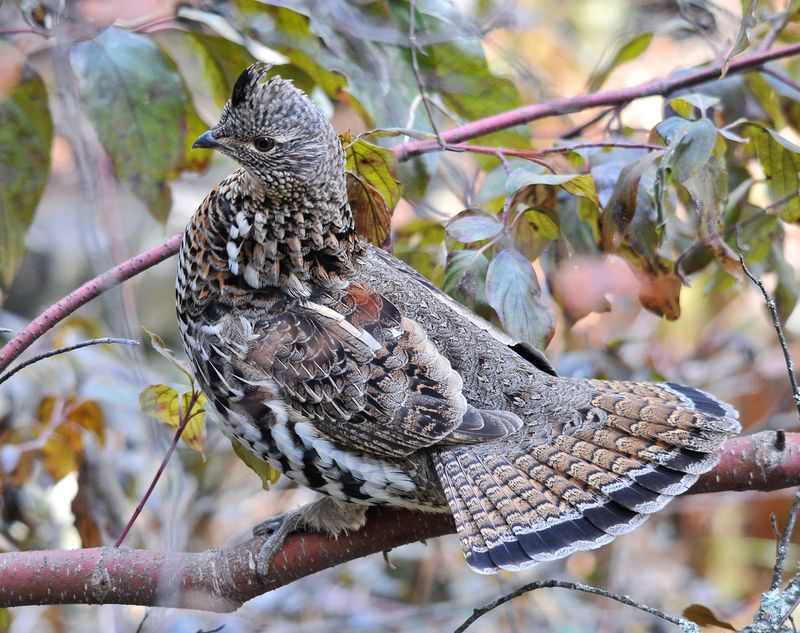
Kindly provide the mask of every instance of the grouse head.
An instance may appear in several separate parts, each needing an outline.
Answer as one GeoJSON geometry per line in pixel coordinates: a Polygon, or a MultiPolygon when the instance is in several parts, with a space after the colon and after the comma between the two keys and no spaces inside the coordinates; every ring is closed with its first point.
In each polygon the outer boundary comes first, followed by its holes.
{"type": "Polygon", "coordinates": [[[339,140],[329,121],[314,103],[300,90],[291,83],[277,76],[267,77],[270,66],[258,63],[247,68],[235,83],[231,98],[224,107],[219,123],[196,140],[192,147],[217,149],[238,162],[270,198],[299,200],[304,197],[315,198],[314,192],[344,192],[344,154],[339,140]]]}

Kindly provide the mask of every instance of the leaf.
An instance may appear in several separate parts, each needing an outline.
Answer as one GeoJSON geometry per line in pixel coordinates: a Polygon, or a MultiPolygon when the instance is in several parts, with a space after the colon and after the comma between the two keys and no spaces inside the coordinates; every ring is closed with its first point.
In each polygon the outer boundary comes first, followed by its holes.
{"type": "Polygon", "coordinates": [[[432,219],[425,219],[419,218],[397,227],[392,236],[392,251],[394,255],[405,262],[436,285],[441,288],[444,274],[446,252],[445,245],[445,229],[439,222],[432,219]]]}
{"type": "Polygon", "coordinates": [[[484,254],[478,251],[470,250],[454,251],[449,254],[443,284],[443,290],[463,303],[473,306],[487,302],[485,291],[485,282],[489,264],[488,260],[484,254]]]}
{"type": "Polygon", "coordinates": [[[736,56],[746,50],[750,42],[750,31],[757,23],[754,13],[757,4],[757,0],[741,0],[742,12],[742,16],[738,33],[734,42],[724,61],[720,77],[724,78],[727,73],[730,62],[736,56]]]}
{"type": "Polygon", "coordinates": [[[74,525],[80,537],[82,548],[98,547],[103,545],[100,526],[92,512],[93,500],[89,491],[93,484],[87,476],[87,469],[84,464],[79,468],[77,492],[71,503],[71,510],[74,517],[74,525]]]}
{"type": "Polygon", "coordinates": [[[400,199],[401,193],[400,186],[393,176],[396,172],[397,160],[395,154],[389,150],[379,147],[361,139],[354,139],[346,133],[341,138],[345,148],[346,160],[346,169],[378,191],[385,201],[388,212],[393,211],[400,199]]]}
{"type": "Polygon", "coordinates": [[[588,174],[556,174],[542,173],[529,168],[518,168],[513,171],[506,182],[506,193],[511,194],[527,186],[534,185],[541,185],[560,186],[565,190],[576,196],[586,198],[599,206],[599,201],[592,176],[588,174]]]}
{"type": "Polygon", "coordinates": [[[608,77],[614,69],[621,64],[635,59],[645,52],[648,48],[653,38],[653,32],[646,32],[635,36],[623,44],[617,51],[609,61],[604,64],[593,73],[589,80],[587,88],[587,92],[595,92],[603,85],[608,77]]]}
{"type": "Polygon", "coordinates": [[[487,272],[486,281],[486,294],[488,302],[497,313],[506,330],[521,341],[530,343],[541,350],[546,346],[553,334],[555,324],[554,317],[541,301],[539,285],[530,262],[518,252],[508,249],[502,251],[492,259],[487,272]]]}
{"type": "Polygon", "coordinates": [[[377,246],[383,246],[388,243],[391,221],[391,214],[387,206],[386,201],[379,191],[363,179],[351,172],[347,172],[346,176],[348,200],[353,213],[357,232],[363,237],[377,246]]]}
{"type": "Polygon", "coordinates": [[[695,110],[699,111],[700,117],[703,117],[711,107],[718,105],[721,101],[717,97],[700,93],[689,93],[669,100],[668,106],[676,112],[681,117],[689,120],[696,119],[695,110]]]}
{"type": "Polygon", "coordinates": [[[798,287],[796,271],[792,265],[785,256],[782,246],[773,243],[770,254],[771,265],[777,276],[777,283],[773,293],[779,317],[784,325],[798,304],[798,287]]]}
{"type": "Polygon", "coordinates": [[[707,246],[722,264],[728,273],[737,276],[741,273],[740,263],[737,255],[723,239],[720,233],[721,216],[726,204],[728,193],[728,174],[720,160],[713,156],[697,174],[686,180],[684,184],[694,203],[698,218],[697,234],[700,241],[707,246]]]}
{"type": "Polygon", "coordinates": [[[43,467],[50,474],[54,481],[58,481],[68,474],[78,470],[83,450],[83,432],[88,431],[94,434],[100,444],[104,444],[104,416],[98,402],[91,400],[86,400],[79,403],[72,397],[60,401],[62,405],[56,412],[56,403],[60,400],[52,396],[46,396],[40,403],[36,419],[42,424],[35,432],[38,437],[49,434],[41,450],[43,467]],[[62,418],[53,422],[54,411],[62,418]]]}
{"type": "MultiPolygon", "coordinates": [[[[660,169],[666,171],[668,176],[665,184],[669,184],[672,180],[682,183],[701,171],[712,155],[716,142],[716,128],[710,120],[702,118],[696,121],[685,121],[666,132],[667,136],[662,138],[669,144],[660,164],[660,169]]],[[[657,125],[657,130],[660,135],[665,128],[657,125]]]]}
{"type": "Polygon", "coordinates": [[[753,122],[747,122],[754,139],[758,156],[765,174],[768,180],[768,187],[774,198],[780,200],[788,198],[786,205],[779,206],[778,214],[784,221],[796,223],[800,222],[800,179],[798,175],[800,168],[800,148],[783,137],[773,130],[761,124],[753,122]]]}
{"type": "Polygon", "coordinates": [[[449,221],[446,227],[446,232],[457,240],[464,243],[476,242],[492,238],[498,235],[503,229],[503,225],[496,216],[484,213],[477,210],[467,210],[459,214],[449,221]]]}
{"type": "MultiPolygon", "coordinates": [[[[640,196],[640,184],[646,172],[653,168],[657,155],[649,154],[630,163],[622,168],[611,196],[603,212],[601,237],[603,248],[609,252],[616,252],[622,248],[638,208],[640,215],[647,212],[640,196]]],[[[655,239],[657,245],[660,240],[655,239]]],[[[648,242],[654,242],[649,238],[648,242]]]]}
{"type": "Polygon", "coordinates": [[[277,470],[273,468],[265,461],[246,448],[237,440],[231,439],[232,448],[241,461],[249,468],[259,476],[264,490],[269,490],[272,484],[276,483],[279,479],[281,473],[277,470]]]}
{"type": "Polygon", "coordinates": [[[146,387],[139,395],[139,401],[142,412],[158,421],[176,429],[180,426],[183,419],[187,419],[181,438],[189,447],[198,452],[202,452],[205,438],[205,413],[206,397],[201,393],[187,391],[179,396],[177,390],[167,385],[159,384],[146,387]]]}
{"type": "Polygon", "coordinates": [[[145,203],[152,216],[163,223],[167,219],[171,204],[171,195],[165,180],[178,174],[186,163],[185,139],[187,135],[187,98],[182,79],[173,63],[146,37],[110,27],[95,38],[72,47],[70,57],[85,108],[101,142],[109,154],[117,177],[131,188],[145,203]]]}
{"type": "Polygon", "coordinates": [[[0,283],[5,289],[10,286],[25,250],[25,236],[48,179],[50,167],[50,154],[52,138],[52,124],[48,107],[47,93],[43,80],[26,64],[18,81],[9,94],[0,94],[0,146],[4,147],[0,155],[0,283]]]}
{"type": "Polygon", "coordinates": [[[729,623],[721,620],[717,617],[709,607],[695,603],[685,608],[682,615],[687,619],[702,627],[712,626],[732,631],[737,631],[736,627],[729,623]]]}

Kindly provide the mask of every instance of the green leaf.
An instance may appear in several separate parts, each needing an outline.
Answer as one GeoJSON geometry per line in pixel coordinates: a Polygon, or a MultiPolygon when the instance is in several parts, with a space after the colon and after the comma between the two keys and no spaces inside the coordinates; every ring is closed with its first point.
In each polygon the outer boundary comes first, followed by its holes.
{"type": "Polygon", "coordinates": [[[393,211],[401,197],[401,191],[399,183],[393,178],[396,172],[397,160],[395,154],[391,151],[367,142],[362,139],[355,139],[348,134],[344,134],[341,138],[346,154],[346,169],[377,190],[384,199],[389,210],[393,211]]]}
{"type": "Polygon", "coordinates": [[[485,282],[489,264],[488,260],[482,252],[471,250],[451,252],[448,256],[448,261],[443,284],[443,290],[466,305],[476,305],[487,302],[485,291],[485,282]]]}
{"type": "Polygon", "coordinates": [[[171,195],[165,180],[178,174],[186,164],[185,139],[187,135],[187,98],[182,79],[174,65],[151,40],[145,37],[110,27],[97,37],[71,47],[71,60],[85,107],[101,142],[109,154],[117,177],[131,188],[145,203],[152,216],[163,223],[167,220],[171,204],[171,195]]]}
{"type": "Polygon", "coordinates": [[[194,386],[194,377],[192,371],[186,362],[178,359],[170,348],[168,348],[162,337],[152,332],[143,326],[140,326],[141,329],[149,339],[154,350],[180,371],[187,377],[190,384],[194,386]]]}
{"type": "Polygon", "coordinates": [[[653,32],[646,32],[635,36],[623,44],[612,57],[609,61],[604,64],[593,73],[588,83],[587,92],[595,92],[600,88],[614,69],[621,64],[635,59],[645,52],[648,48],[653,38],[653,32]]]}
{"type": "Polygon", "coordinates": [[[741,0],[742,14],[739,31],[733,44],[724,61],[721,73],[722,78],[726,75],[730,62],[734,57],[746,50],[750,42],[750,31],[757,23],[754,13],[756,6],[758,0],[741,0]]]}
{"type": "Polygon", "coordinates": [[[753,122],[746,122],[753,136],[758,156],[767,179],[770,192],[775,200],[786,200],[786,204],[779,207],[778,214],[784,221],[796,223],[800,222],[800,178],[797,174],[800,170],[800,148],[773,130],[761,124],[753,122]]]}
{"type": "Polygon", "coordinates": [[[695,109],[699,111],[701,117],[705,115],[710,108],[720,103],[720,99],[714,96],[707,95],[700,93],[689,93],[669,100],[668,105],[681,117],[685,119],[695,119],[695,109]]]}
{"type": "Polygon", "coordinates": [[[694,121],[685,121],[666,132],[666,127],[659,125],[656,130],[662,135],[662,131],[669,136],[663,137],[669,145],[660,164],[660,168],[667,173],[666,185],[673,180],[682,183],[701,171],[712,155],[716,142],[716,128],[710,120],[704,118],[694,121]]]}
{"type": "Polygon", "coordinates": [[[592,176],[588,174],[559,174],[543,173],[533,168],[523,168],[514,169],[506,182],[506,194],[512,194],[525,187],[535,185],[559,186],[573,195],[589,199],[595,204],[599,206],[599,201],[592,176]]]}
{"type": "Polygon", "coordinates": [[[258,475],[261,481],[264,490],[269,490],[272,484],[276,483],[280,477],[280,472],[273,468],[265,461],[245,447],[237,440],[231,438],[231,442],[234,452],[245,465],[258,475]]]}
{"type": "Polygon", "coordinates": [[[543,350],[553,335],[555,324],[554,316],[541,301],[539,285],[531,263],[517,251],[508,249],[502,251],[492,259],[487,272],[486,281],[486,294],[488,302],[497,313],[506,330],[521,341],[530,343],[543,350]]]}
{"type": "Polygon", "coordinates": [[[24,254],[24,241],[27,230],[33,219],[35,210],[47,183],[50,167],[50,155],[52,136],[52,125],[45,86],[42,79],[27,65],[23,70],[20,80],[7,95],[0,94],[0,146],[4,149],[0,154],[0,284],[8,289],[24,254]]]}
{"type": "Polygon", "coordinates": [[[449,221],[446,227],[446,232],[460,242],[467,243],[476,242],[495,237],[503,230],[503,226],[496,216],[484,213],[477,210],[467,210],[459,214],[449,221]]]}

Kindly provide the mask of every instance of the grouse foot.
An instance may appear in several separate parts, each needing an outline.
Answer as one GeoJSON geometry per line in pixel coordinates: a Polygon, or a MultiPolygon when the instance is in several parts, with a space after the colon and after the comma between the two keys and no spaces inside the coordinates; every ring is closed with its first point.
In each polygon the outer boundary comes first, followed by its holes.
{"type": "Polygon", "coordinates": [[[364,526],[366,519],[365,515],[367,506],[338,501],[330,497],[324,497],[297,509],[270,518],[252,528],[254,536],[269,536],[260,548],[256,558],[256,572],[260,578],[265,579],[274,556],[279,551],[290,534],[297,531],[306,531],[328,534],[335,537],[344,532],[357,530],[364,526]]]}

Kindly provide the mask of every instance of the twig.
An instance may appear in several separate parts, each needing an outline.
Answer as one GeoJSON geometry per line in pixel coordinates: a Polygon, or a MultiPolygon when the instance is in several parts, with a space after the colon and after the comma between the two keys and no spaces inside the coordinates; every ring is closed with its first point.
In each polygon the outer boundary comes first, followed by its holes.
{"type": "Polygon", "coordinates": [[[627,596],[618,594],[580,583],[569,582],[550,579],[551,580],[538,581],[527,584],[510,593],[503,596],[473,611],[472,615],[467,618],[453,633],[462,633],[473,623],[482,616],[501,605],[517,597],[542,588],[560,588],[584,592],[605,597],[636,608],[676,625],[688,633],[699,633],[699,629],[696,624],[683,618],[676,618],[654,608],[636,601],[627,596]]]}
{"type": "Polygon", "coordinates": [[[784,564],[788,550],[788,544],[794,530],[798,514],[800,511],[800,489],[795,494],[795,498],[783,533],[777,545],[776,559],[773,571],[773,576],[770,590],[774,590],[778,588],[782,581],[784,564]]]}
{"type": "Polygon", "coordinates": [[[588,128],[597,123],[610,114],[617,112],[622,106],[615,106],[602,111],[584,123],[573,128],[560,136],[563,139],[570,139],[579,136],[588,128]]]}
{"type": "Polygon", "coordinates": [[[120,344],[133,346],[141,344],[139,340],[123,338],[104,337],[100,338],[87,340],[74,344],[54,349],[44,353],[40,354],[20,363],[16,366],[0,376],[0,384],[6,381],[18,372],[28,366],[44,359],[69,352],[89,346],[104,344],[120,344]]]}
{"type": "Polygon", "coordinates": [[[759,71],[762,73],[773,77],[782,83],[790,87],[799,92],[800,92],[800,83],[787,76],[768,67],[764,67],[759,71]]]}
{"type": "Polygon", "coordinates": [[[172,441],[148,487],[138,504],[128,522],[112,547],[119,548],[143,509],[165,469],[175,449],[186,426],[193,415],[193,409],[199,398],[199,391],[193,390],[185,411],[181,411],[181,402],[179,398],[178,403],[178,409],[180,422],[173,436],[172,441]]]}
{"type": "Polygon", "coordinates": [[[419,46],[416,39],[416,11],[415,0],[409,0],[409,44],[413,73],[419,89],[422,102],[425,109],[434,134],[441,150],[445,150],[445,143],[440,134],[435,122],[418,63],[418,52],[419,46]]]}
{"type": "Polygon", "coordinates": [[[740,252],[739,257],[740,264],[747,277],[758,287],[761,292],[771,316],[774,328],[778,337],[783,354],[793,394],[793,399],[800,417],[800,393],[794,367],[794,363],[788,348],[788,346],[777,310],[776,303],[768,293],[760,278],[754,275],[745,263],[743,255],[740,252]]]}
{"type": "Polygon", "coordinates": [[[772,17],[774,21],[770,29],[758,46],[757,50],[760,52],[769,50],[776,39],[788,24],[792,14],[787,5],[787,7],[784,11],[774,15],[772,17]]]}

